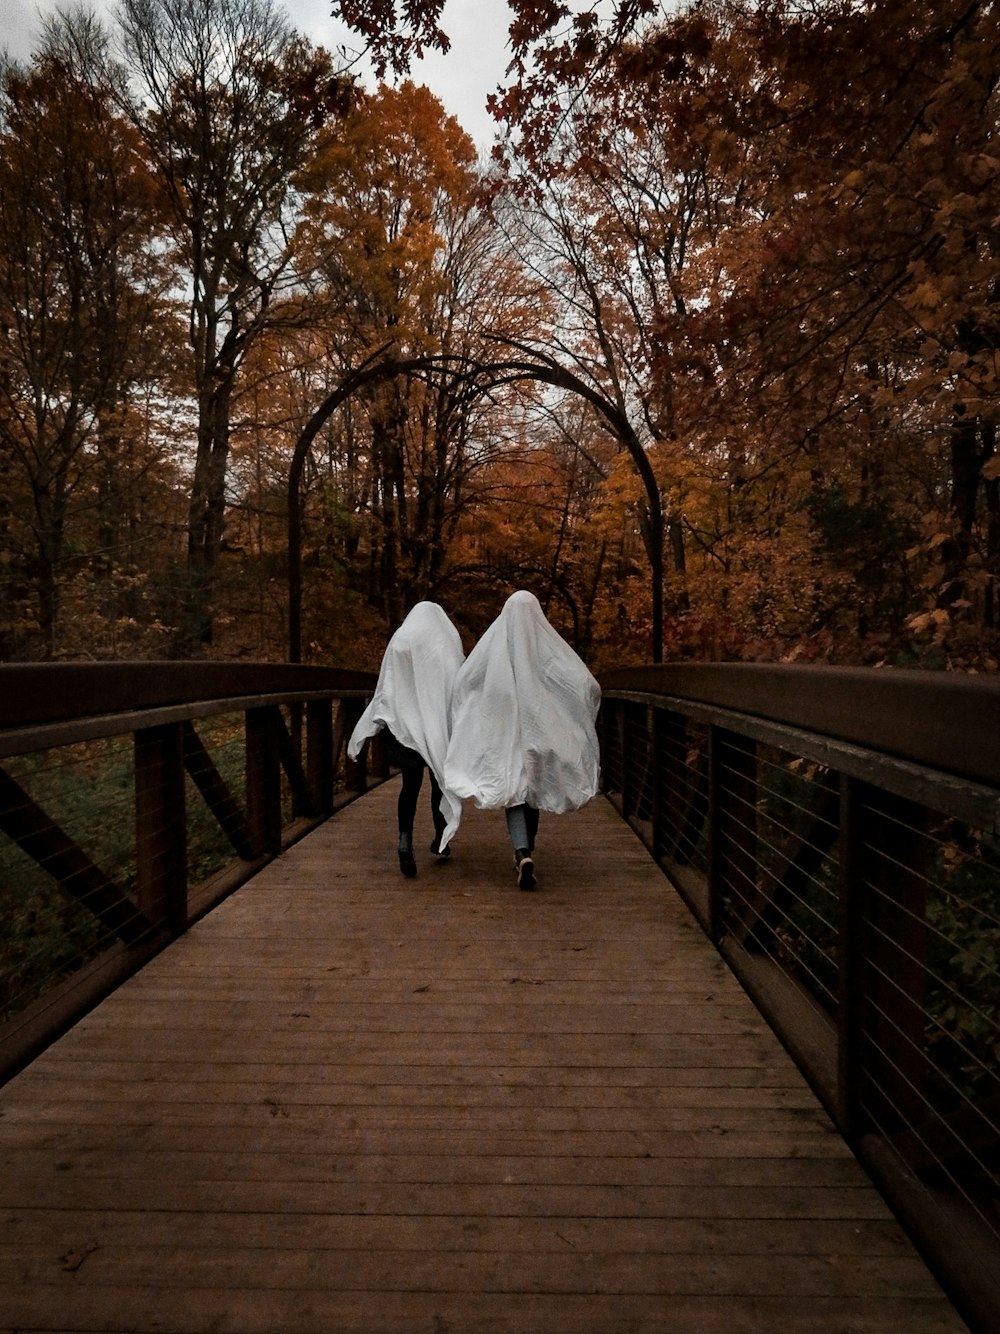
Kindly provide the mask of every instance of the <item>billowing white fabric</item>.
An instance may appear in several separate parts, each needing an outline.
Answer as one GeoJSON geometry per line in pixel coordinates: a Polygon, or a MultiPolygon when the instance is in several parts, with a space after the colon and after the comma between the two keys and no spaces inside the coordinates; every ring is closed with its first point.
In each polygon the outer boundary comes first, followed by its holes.
{"type": "Polygon", "coordinates": [[[460,669],[454,684],[452,735],[445,763],[446,787],[460,798],[472,797],[480,808],[504,808],[526,802],[543,811],[560,813],[580,808],[596,794],[599,780],[599,750],[595,724],[600,701],[600,687],[584,663],[548,622],[535,595],[522,589],[511,596],[460,669]]]}
{"type": "Polygon", "coordinates": [[[375,693],[353,731],[348,744],[348,754],[354,760],[365,742],[385,727],[389,729],[401,744],[418,752],[430,768],[442,790],[441,810],[453,834],[461,819],[461,803],[444,782],[445,761],[450,735],[453,683],[465,657],[459,633],[442,608],[433,602],[423,601],[415,605],[389,641],[382,660],[375,693]]]}

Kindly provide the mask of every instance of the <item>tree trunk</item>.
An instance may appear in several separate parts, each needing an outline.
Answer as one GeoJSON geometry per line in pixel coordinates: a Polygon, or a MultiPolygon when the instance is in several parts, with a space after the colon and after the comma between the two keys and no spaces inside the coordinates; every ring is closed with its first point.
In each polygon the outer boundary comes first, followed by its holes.
{"type": "Polygon", "coordinates": [[[674,601],[678,611],[686,611],[690,609],[690,600],[686,578],[686,552],[684,542],[683,526],[679,518],[671,517],[667,522],[667,532],[673,559],[674,572],[680,579],[680,586],[675,595],[674,601]]]}
{"type": "Polygon", "coordinates": [[[952,534],[942,551],[945,561],[945,571],[937,600],[939,606],[946,609],[967,596],[967,563],[971,548],[982,465],[979,436],[979,422],[975,416],[957,412],[952,424],[951,441],[951,490],[952,534]]]}
{"type": "Polygon", "coordinates": [[[199,406],[199,442],[189,510],[188,541],[188,581],[186,602],[177,642],[182,657],[195,654],[213,644],[216,590],[225,514],[225,491],[229,452],[229,420],[232,383],[229,378],[215,391],[203,396],[199,406]]]}

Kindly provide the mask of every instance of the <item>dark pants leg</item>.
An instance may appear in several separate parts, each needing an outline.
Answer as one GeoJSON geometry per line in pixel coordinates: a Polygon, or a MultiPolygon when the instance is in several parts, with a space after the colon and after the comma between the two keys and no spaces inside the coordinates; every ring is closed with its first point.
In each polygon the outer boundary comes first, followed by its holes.
{"type": "Polygon", "coordinates": [[[430,795],[432,820],[435,833],[433,850],[436,851],[447,822],[445,817],[441,810],[442,791],[433,772],[430,770],[430,784],[431,788],[430,795]]]}
{"type": "Polygon", "coordinates": [[[423,763],[418,764],[407,764],[401,767],[402,784],[397,803],[399,833],[412,836],[419,794],[422,786],[424,771],[423,763]]]}
{"type": "Polygon", "coordinates": [[[528,847],[530,852],[534,851],[539,823],[539,813],[538,809],[526,804],[525,809],[525,814],[528,836],[528,847]]]}

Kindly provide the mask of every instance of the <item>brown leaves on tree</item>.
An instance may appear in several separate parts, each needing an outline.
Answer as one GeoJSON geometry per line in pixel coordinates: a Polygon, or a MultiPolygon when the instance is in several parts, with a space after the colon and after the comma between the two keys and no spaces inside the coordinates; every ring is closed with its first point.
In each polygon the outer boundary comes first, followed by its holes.
{"type": "Polygon", "coordinates": [[[380,0],[335,0],[334,11],[350,27],[364,38],[378,76],[381,80],[389,71],[398,76],[408,74],[413,59],[419,59],[428,48],[446,53],[450,48],[450,41],[438,23],[446,0],[380,0]]]}
{"type": "MultiPolygon", "coordinates": [[[[292,460],[301,531],[304,654],[367,663],[413,599],[436,596],[472,635],[518,584],[536,588],[557,624],[596,663],[664,655],[909,663],[994,670],[1000,657],[1000,420],[998,20],[991,7],[960,0],[902,0],[892,5],[784,0],[702,0],[676,10],[639,0],[602,5],[513,0],[508,85],[490,104],[508,131],[487,182],[479,178],[473,145],[428,92],[405,83],[360,97],[327,55],[297,41],[200,89],[195,72],[177,72],[154,116],[107,120],[107,139],[139,154],[117,198],[161,168],[147,203],[154,240],[124,248],[125,304],[62,298],[100,271],[108,239],[87,173],[24,170],[25,130],[39,91],[22,71],[6,80],[0,170],[6,198],[1,429],[14,442],[40,371],[23,360],[18,319],[44,291],[49,331],[78,309],[75,355],[46,375],[59,389],[38,439],[56,440],[56,423],[72,422],[61,475],[39,474],[68,535],[58,560],[29,551],[30,450],[7,450],[0,548],[5,646],[37,652],[41,619],[54,653],[100,637],[100,618],[82,613],[83,576],[98,568],[102,534],[155,532],[148,558],[109,563],[106,574],[144,652],[165,635],[185,584],[159,598],[202,511],[184,514],[200,448],[211,461],[217,566],[203,604],[219,608],[217,652],[284,653],[292,460]],[[196,276],[188,323],[201,360],[132,352],[113,401],[92,408],[93,368],[114,365],[112,332],[134,329],[144,276],[166,275],[163,293],[185,291],[185,271],[196,276]],[[243,149],[219,129],[239,106],[275,114],[243,149]],[[179,133],[197,103],[212,134],[179,133]],[[130,481],[114,511],[115,477],[130,481]]],[[[399,75],[423,49],[447,50],[441,0],[345,0],[339,11],[371,45],[379,69],[399,75]]],[[[51,78],[37,160],[56,163],[78,151],[74,99],[96,89],[51,78]]]]}

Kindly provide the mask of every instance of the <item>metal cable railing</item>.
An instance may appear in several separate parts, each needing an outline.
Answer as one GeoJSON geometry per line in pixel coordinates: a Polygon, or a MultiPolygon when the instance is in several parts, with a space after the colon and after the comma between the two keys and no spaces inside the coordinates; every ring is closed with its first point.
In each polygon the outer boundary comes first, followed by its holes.
{"type": "Polygon", "coordinates": [[[817,1090],[837,1124],[895,1207],[973,1328],[1000,1329],[1000,745],[1000,681],[961,679],[942,674],[821,669],[704,666],[621,671],[602,681],[603,784],[608,795],[639,833],[817,1090]]]}
{"type": "Polygon", "coordinates": [[[277,853],[367,786],[366,770],[346,758],[346,740],[374,684],[374,676],[314,668],[141,663],[0,668],[0,1080],[10,1075],[98,999],[277,853]]]}

